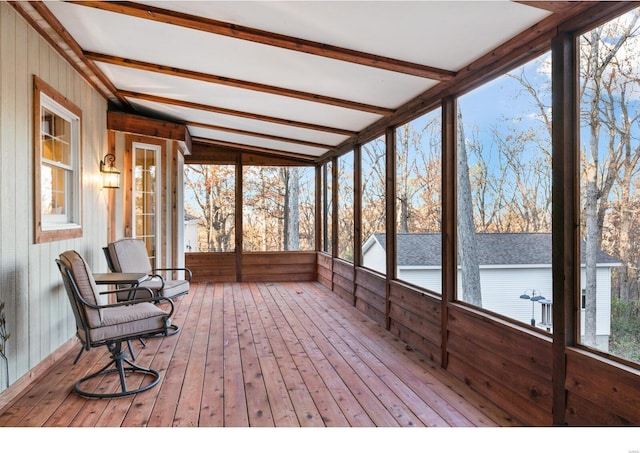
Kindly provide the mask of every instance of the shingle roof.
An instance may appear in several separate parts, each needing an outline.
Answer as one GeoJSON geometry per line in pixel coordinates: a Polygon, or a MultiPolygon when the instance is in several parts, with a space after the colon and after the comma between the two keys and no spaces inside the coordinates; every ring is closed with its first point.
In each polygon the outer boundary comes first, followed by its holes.
{"type": "MultiPolygon", "coordinates": [[[[477,233],[479,259],[480,265],[487,265],[546,264],[551,265],[551,243],[552,237],[550,233],[477,233]]],[[[415,266],[441,266],[441,235],[434,233],[406,233],[397,235],[397,247],[398,265],[415,266]]],[[[619,264],[619,260],[599,249],[597,262],[601,264],[619,264]]],[[[375,233],[375,238],[386,251],[386,233],[375,233]]],[[[584,263],[584,251],[582,259],[584,263]]]]}

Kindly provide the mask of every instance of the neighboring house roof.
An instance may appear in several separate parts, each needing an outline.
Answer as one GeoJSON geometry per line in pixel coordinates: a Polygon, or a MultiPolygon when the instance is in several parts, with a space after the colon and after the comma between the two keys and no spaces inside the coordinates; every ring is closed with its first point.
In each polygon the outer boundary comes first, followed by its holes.
{"type": "Polygon", "coordinates": [[[202,220],[200,218],[193,215],[185,212],[184,217],[185,222],[198,221],[202,220]]]}
{"type": "MultiPolygon", "coordinates": [[[[479,261],[480,265],[514,265],[519,264],[534,265],[546,264],[551,265],[551,245],[552,235],[548,233],[477,233],[479,261]]],[[[397,235],[397,246],[398,266],[441,266],[441,235],[436,233],[404,233],[397,235]]],[[[597,263],[601,264],[620,265],[619,260],[599,249],[597,255],[597,263]]],[[[376,233],[367,242],[372,239],[380,244],[382,248],[386,251],[386,233],[376,233]]],[[[373,244],[373,241],[369,245],[365,244],[365,250],[373,244]]],[[[582,259],[584,263],[584,250],[582,259]]]]}

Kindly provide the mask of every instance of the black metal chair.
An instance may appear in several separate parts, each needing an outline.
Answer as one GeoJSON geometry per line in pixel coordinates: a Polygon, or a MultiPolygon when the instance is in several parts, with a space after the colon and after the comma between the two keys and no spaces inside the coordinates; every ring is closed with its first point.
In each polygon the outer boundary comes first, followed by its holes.
{"type": "Polygon", "coordinates": [[[66,251],[55,260],[60,271],[76,322],[76,334],[83,346],[83,351],[106,345],[111,355],[111,361],[97,372],[87,375],[75,383],[74,391],[82,396],[92,398],[111,398],[137,394],[153,387],[160,381],[160,375],[157,371],[134,364],[123,347],[123,342],[166,335],[177,330],[176,326],[171,324],[171,319],[174,309],[173,301],[168,298],[153,298],[129,300],[116,303],[107,303],[101,295],[119,292],[121,290],[98,292],[91,270],[82,256],[77,251],[66,251]],[[120,382],[118,391],[102,393],[88,390],[84,383],[111,373],[118,373],[120,382]],[[137,385],[129,386],[131,375],[144,375],[137,385]],[[159,307],[167,304],[167,312],[159,307]]]}
{"type": "Polygon", "coordinates": [[[149,275],[149,279],[139,284],[138,288],[150,288],[153,292],[154,296],[172,298],[184,295],[189,292],[192,273],[189,268],[152,268],[145,244],[143,240],[134,238],[123,238],[108,244],[109,245],[103,249],[109,269],[113,272],[136,273],[145,273],[149,275]],[[180,271],[184,272],[185,279],[172,279],[162,275],[162,273],[171,272],[180,271]]]}

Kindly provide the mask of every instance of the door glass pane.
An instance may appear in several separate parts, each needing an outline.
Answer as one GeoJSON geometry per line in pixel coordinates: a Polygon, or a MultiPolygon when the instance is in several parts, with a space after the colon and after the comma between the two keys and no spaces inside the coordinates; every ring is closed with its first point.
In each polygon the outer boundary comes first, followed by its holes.
{"type": "Polygon", "coordinates": [[[157,235],[157,225],[156,221],[157,209],[156,203],[157,183],[156,173],[158,148],[150,145],[135,144],[134,147],[134,167],[133,171],[134,177],[134,237],[144,240],[151,263],[152,267],[156,267],[157,235]]]}

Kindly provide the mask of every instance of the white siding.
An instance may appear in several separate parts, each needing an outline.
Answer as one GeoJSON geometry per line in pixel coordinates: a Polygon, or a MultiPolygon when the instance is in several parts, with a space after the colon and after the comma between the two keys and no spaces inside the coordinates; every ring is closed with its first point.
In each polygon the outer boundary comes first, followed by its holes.
{"type": "Polygon", "coordinates": [[[370,269],[377,271],[381,273],[386,274],[386,251],[382,248],[378,242],[375,242],[366,252],[363,257],[363,266],[370,269]]]}
{"type": "MultiPolygon", "coordinates": [[[[532,317],[532,312],[537,325],[542,319],[541,304],[525,299],[520,299],[520,295],[526,292],[531,295],[533,288],[547,299],[552,300],[552,277],[550,268],[486,268],[482,267],[480,276],[483,308],[525,323],[530,325],[532,317]]],[[[602,349],[607,350],[608,337],[610,333],[611,313],[611,268],[597,268],[597,334],[600,338],[602,349]]],[[[436,292],[441,293],[441,273],[439,269],[420,269],[398,268],[398,275],[399,279],[436,292]]],[[[460,283],[460,274],[458,274],[458,298],[464,300],[460,283]]],[[[584,319],[581,319],[582,328],[584,329],[584,319]]]]}
{"type": "Polygon", "coordinates": [[[438,293],[442,293],[442,278],[440,269],[415,269],[398,267],[398,279],[438,293]]]}
{"type": "MultiPolygon", "coordinates": [[[[598,268],[596,276],[597,281],[596,298],[596,335],[610,335],[611,313],[611,268],[598,268]]],[[[583,268],[581,274],[581,288],[585,288],[585,273],[583,268]]],[[[581,332],[584,332],[584,310],[581,309],[581,332]]]]}
{"type": "MultiPolygon", "coordinates": [[[[12,336],[7,343],[10,382],[14,382],[75,334],[75,324],[54,259],[64,250],[75,249],[85,256],[94,271],[106,271],[106,264],[100,247],[106,244],[107,232],[107,190],[100,187],[99,162],[107,151],[106,112],[108,103],[75,72],[69,64],[59,55],[6,2],[0,4],[0,186],[0,298],[6,305],[7,327],[12,336]],[[34,73],[82,110],[82,220],[83,234],[81,238],[41,244],[33,244],[33,185],[32,90],[34,73]]],[[[5,382],[3,369],[0,373],[0,391],[4,389],[5,382]]]]}
{"type": "Polygon", "coordinates": [[[519,298],[526,291],[529,296],[533,288],[547,299],[552,299],[552,280],[550,268],[543,268],[509,269],[505,268],[493,269],[483,269],[481,271],[482,303],[484,308],[520,321],[529,324],[532,318],[532,307],[536,323],[541,321],[541,307],[539,303],[519,298]]]}

